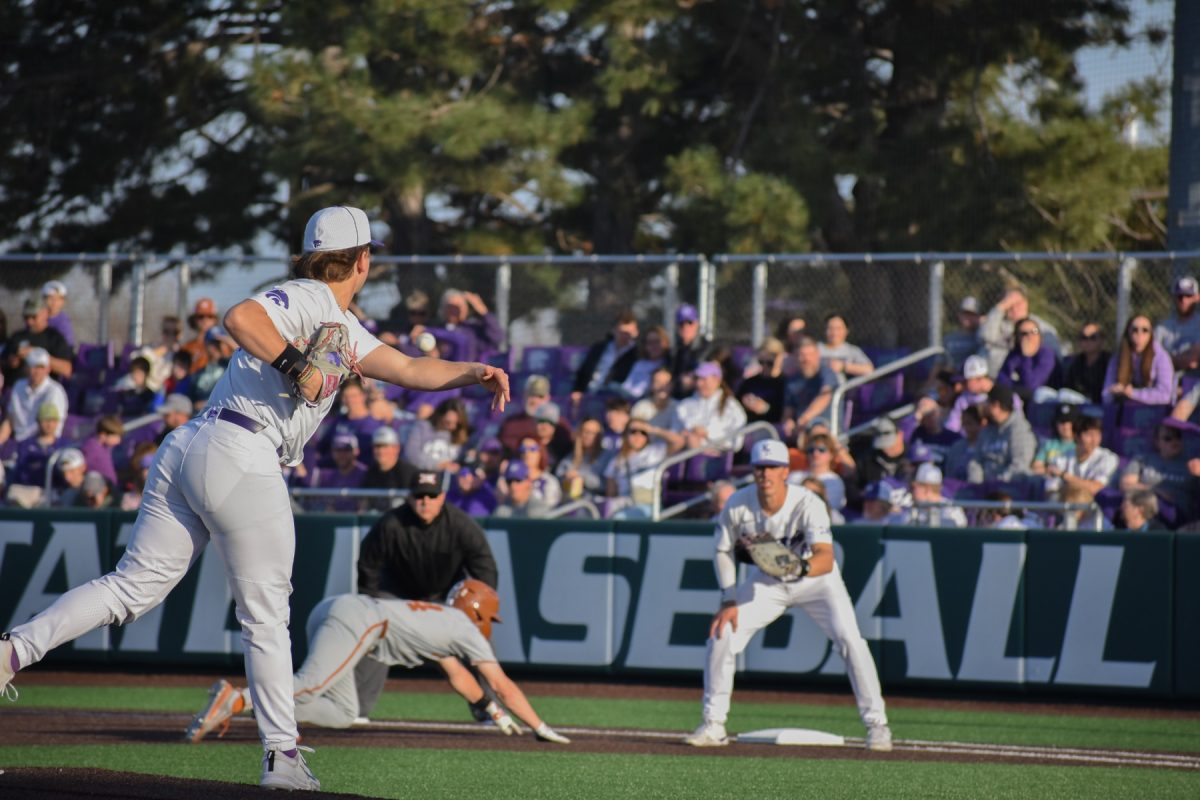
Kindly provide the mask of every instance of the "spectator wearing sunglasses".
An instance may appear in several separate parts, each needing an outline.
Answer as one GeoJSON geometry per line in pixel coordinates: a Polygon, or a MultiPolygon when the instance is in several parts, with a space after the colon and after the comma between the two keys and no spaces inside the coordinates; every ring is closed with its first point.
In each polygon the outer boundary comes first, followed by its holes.
{"type": "Polygon", "coordinates": [[[1173,288],[1175,311],[1169,318],[1158,325],[1155,331],[1155,340],[1170,354],[1175,369],[1194,375],[1200,374],[1200,286],[1193,276],[1183,276],[1176,279],[1173,288]]]}
{"type": "Polygon", "coordinates": [[[759,347],[756,358],[759,369],[755,374],[743,380],[738,390],[737,396],[746,412],[747,422],[766,421],[776,425],[782,423],[786,388],[786,379],[782,372],[785,350],[781,341],[773,337],[767,337],[759,347]]]}
{"type": "Polygon", "coordinates": [[[648,516],[653,496],[653,478],[655,469],[667,455],[667,445],[661,441],[652,441],[646,422],[634,419],[624,430],[620,450],[608,464],[604,473],[607,486],[606,493],[609,499],[608,510],[610,517],[625,518],[642,518],[648,516]]]}
{"type": "Polygon", "coordinates": [[[1138,315],[1131,318],[1126,325],[1118,352],[1109,362],[1105,377],[1104,403],[1132,400],[1146,404],[1168,404],[1173,401],[1174,371],[1170,356],[1164,348],[1153,339],[1153,324],[1146,315],[1138,315]]]}
{"type": "Polygon", "coordinates": [[[534,502],[548,508],[553,508],[561,502],[563,494],[561,484],[556,476],[548,471],[549,459],[546,450],[536,438],[526,437],[521,440],[518,449],[518,460],[526,466],[532,486],[532,497],[534,502]]]}
{"type": "Polygon", "coordinates": [[[1086,397],[1089,402],[1098,404],[1102,401],[1105,384],[1104,378],[1111,354],[1105,349],[1100,326],[1094,322],[1088,322],[1083,325],[1077,338],[1077,352],[1067,363],[1062,384],[1063,388],[1075,391],[1086,397]]]}
{"type": "Polygon", "coordinates": [[[1061,372],[1057,354],[1043,343],[1041,331],[1037,322],[1028,317],[1019,320],[1014,329],[1013,346],[1003,363],[996,379],[999,384],[1008,385],[1026,401],[1030,400],[1035,390],[1044,386],[1057,389],[1061,382],[1061,372]]]}
{"type": "Polygon", "coordinates": [[[1177,512],[1176,522],[1194,520],[1197,516],[1197,499],[1200,495],[1200,459],[1188,459],[1184,454],[1183,430],[1191,428],[1188,423],[1169,418],[1159,424],[1154,441],[1154,451],[1130,462],[1123,471],[1118,486],[1124,492],[1142,489],[1150,489],[1163,501],[1171,505],[1177,512]]]}
{"type": "Polygon", "coordinates": [[[819,481],[825,489],[823,495],[831,511],[841,512],[846,506],[846,493],[844,481],[834,468],[837,450],[831,437],[826,433],[818,433],[808,438],[805,447],[808,466],[808,471],[792,472],[788,478],[788,483],[802,486],[805,479],[813,478],[819,481]]]}

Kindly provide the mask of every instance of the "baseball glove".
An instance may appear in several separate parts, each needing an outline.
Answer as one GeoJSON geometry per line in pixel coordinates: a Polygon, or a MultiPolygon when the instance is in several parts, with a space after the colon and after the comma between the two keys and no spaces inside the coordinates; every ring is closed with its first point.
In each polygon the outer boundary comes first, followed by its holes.
{"type": "Polygon", "coordinates": [[[764,533],[753,536],[745,535],[739,538],[735,546],[735,554],[738,560],[756,565],[763,573],[783,580],[800,578],[808,573],[809,565],[792,550],[769,534],[764,533]]]}
{"type": "Polygon", "coordinates": [[[321,324],[306,342],[298,340],[293,343],[296,348],[302,350],[306,364],[293,386],[295,395],[314,407],[336,393],[343,379],[352,374],[362,377],[362,372],[357,360],[356,349],[350,346],[349,334],[345,324],[338,322],[326,322],[321,324]],[[321,376],[322,386],[315,401],[308,401],[303,395],[301,388],[315,371],[321,376]]]}

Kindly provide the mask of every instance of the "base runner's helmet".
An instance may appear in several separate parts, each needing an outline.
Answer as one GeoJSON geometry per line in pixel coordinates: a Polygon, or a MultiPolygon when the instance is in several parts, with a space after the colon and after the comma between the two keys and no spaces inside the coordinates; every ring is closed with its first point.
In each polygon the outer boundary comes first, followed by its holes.
{"type": "Polygon", "coordinates": [[[499,598],[494,589],[477,579],[466,579],[455,586],[451,591],[449,599],[450,605],[463,611],[479,629],[485,638],[490,639],[493,620],[498,623],[503,621],[498,617],[499,598]]]}

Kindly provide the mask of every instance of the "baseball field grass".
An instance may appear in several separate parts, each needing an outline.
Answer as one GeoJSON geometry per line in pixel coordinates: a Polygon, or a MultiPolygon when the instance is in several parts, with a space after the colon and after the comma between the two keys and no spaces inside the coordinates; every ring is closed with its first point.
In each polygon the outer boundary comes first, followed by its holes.
{"type": "MultiPolygon", "coordinates": [[[[309,759],[325,790],[386,798],[498,797],[525,800],[537,798],[764,798],[801,796],[906,798],[953,797],[1010,798],[1200,798],[1200,770],[1120,767],[803,758],[585,753],[549,746],[526,752],[325,745],[309,759]]],[[[1145,750],[1200,754],[1200,719],[1147,719],[1134,715],[1048,714],[896,707],[890,714],[897,739],[988,744],[1145,750]]],[[[89,767],[179,777],[253,783],[258,779],[255,742],[224,742],[195,745],[133,741],[105,744],[37,746],[0,745],[0,767],[36,766],[89,767]]],[[[553,725],[685,732],[696,725],[697,703],[678,700],[635,700],[532,696],[535,707],[553,725]]],[[[20,707],[31,709],[85,709],[179,714],[179,731],[205,698],[206,689],[31,685],[21,688],[20,707]]],[[[797,724],[850,736],[863,735],[852,705],[736,703],[732,732],[797,724]]],[[[446,692],[388,692],[372,718],[463,722],[466,710],[460,700],[446,692]]],[[[7,710],[0,707],[1,727],[7,710]]]]}

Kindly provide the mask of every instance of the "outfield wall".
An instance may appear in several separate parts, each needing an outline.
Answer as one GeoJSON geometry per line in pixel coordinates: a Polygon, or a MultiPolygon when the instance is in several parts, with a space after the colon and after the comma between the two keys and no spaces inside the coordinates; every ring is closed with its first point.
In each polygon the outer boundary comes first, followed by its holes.
{"type": "MultiPolygon", "coordinates": [[[[842,526],[835,532],[838,557],[864,635],[871,644],[885,685],[1200,698],[1200,536],[1162,532],[1137,534],[951,530],[842,526]]],[[[503,623],[493,629],[497,653],[505,666],[580,674],[698,674],[702,668],[707,625],[719,601],[712,566],[711,526],[703,523],[489,520],[482,520],[499,565],[503,623]]],[[[42,610],[65,589],[110,571],[121,555],[135,515],[123,512],[0,510],[0,630],[11,628],[42,610]]],[[[235,665],[240,662],[241,643],[220,561],[210,547],[164,604],[129,626],[99,630],[52,654],[48,662],[235,665]]],[[[328,594],[354,591],[358,545],[374,516],[304,515],[297,518],[298,542],[294,579],[293,630],[299,634],[310,608],[328,594]]],[[[754,641],[739,663],[747,675],[800,675],[805,683],[844,682],[844,664],[808,616],[795,608],[754,641]]],[[[304,641],[296,641],[295,656],[302,658],[304,641]]]]}

